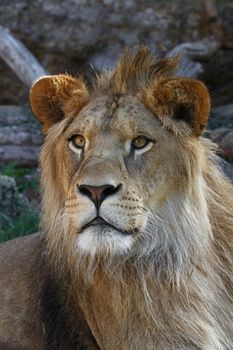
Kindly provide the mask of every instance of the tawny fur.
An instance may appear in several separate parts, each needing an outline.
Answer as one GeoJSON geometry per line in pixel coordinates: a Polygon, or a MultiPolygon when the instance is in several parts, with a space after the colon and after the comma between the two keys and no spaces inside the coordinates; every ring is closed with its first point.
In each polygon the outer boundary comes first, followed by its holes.
{"type": "MultiPolygon", "coordinates": [[[[27,310],[28,323],[36,329],[30,338],[22,326],[17,339],[12,332],[13,317],[2,316],[2,340],[13,348],[17,342],[25,347],[34,342],[36,349],[77,349],[82,346],[87,349],[126,350],[130,349],[187,350],[233,350],[232,308],[233,288],[233,187],[218,168],[215,146],[209,141],[199,136],[207,121],[210,105],[208,91],[202,83],[194,80],[174,77],[177,59],[156,60],[146,48],[142,48],[135,54],[126,51],[114,71],[99,76],[89,92],[82,81],[72,81],[72,86],[67,91],[67,76],[56,76],[39,81],[32,89],[31,96],[32,108],[43,125],[47,136],[41,153],[43,205],[42,233],[34,249],[27,248],[23,262],[29,255],[32,260],[21,285],[21,290],[26,290],[34,270],[33,286],[38,284],[38,291],[32,291],[25,303],[28,310],[35,310],[34,319],[27,310]],[[114,230],[104,236],[99,235],[95,247],[87,240],[87,251],[80,242],[82,221],[94,211],[91,201],[77,193],[77,186],[84,181],[98,182],[110,180],[124,184],[122,191],[111,199],[104,200],[101,207],[103,215],[114,219],[119,227],[128,231],[129,236],[119,235],[114,230]],[[126,143],[143,131],[154,136],[153,145],[144,154],[131,156],[126,143]],[[83,133],[88,141],[84,155],[80,153],[72,153],[68,145],[71,134],[83,133]],[[77,88],[78,96],[69,94],[77,88]],[[36,306],[30,306],[34,297],[36,306]]],[[[13,243],[4,249],[13,257],[18,243],[13,243]]],[[[6,310],[6,294],[3,287],[1,300],[6,310]]],[[[5,289],[14,290],[10,283],[5,289]]],[[[4,268],[4,258],[0,268],[4,268]]],[[[90,237],[95,237],[90,230],[90,237]]]]}
{"type": "Polygon", "coordinates": [[[49,76],[37,80],[32,89],[30,95],[30,102],[34,113],[38,118],[43,128],[44,133],[47,133],[48,129],[55,123],[63,119],[64,115],[68,116],[70,111],[77,114],[77,113],[86,102],[88,98],[88,92],[86,87],[82,78],[76,79],[68,75],[61,75],[54,76],[52,81],[49,76]]]}

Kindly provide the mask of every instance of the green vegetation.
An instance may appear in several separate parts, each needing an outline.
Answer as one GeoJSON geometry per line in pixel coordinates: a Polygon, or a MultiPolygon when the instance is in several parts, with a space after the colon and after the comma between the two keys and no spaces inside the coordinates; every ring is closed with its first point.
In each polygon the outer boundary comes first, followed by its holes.
{"type": "Polygon", "coordinates": [[[6,165],[1,167],[1,172],[4,176],[5,175],[16,178],[16,179],[21,177],[24,175],[29,174],[33,171],[31,169],[24,167],[21,166],[16,163],[18,162],[10,162],[10,163],[6,165]]]}
{"type": "Polygon", "coordinates": [[[38,231],[39,221],[39,217],[38,213],[34,212],[22,211],[20,215],[16,217],[10,218],[4,215],[0,214],[0,242],[3,242],[20,236],[30,234],[35,232],[38,231]]]}
{"type": "Polygon", "coordinates": [[[34,170],[31,168],[23,167],[17,164],[17,162],[10,162],[10,163],[4,166],[0,167],[0,174],[12,177],[14,177],[17,183],[17,187],[20,192],[24,192],[26,190],[39,188],[39,186],[38,179],[33,179],[25,181],[25,175],[32,175],[34,170]]]}
{"type": "MultiPolygon", "coordinates": [[[[39,210],[37,209],[39,202],[39,184],[38,177],[35,172],[35,169],[23,167],[15,162],[12,162],[8,164],[0,167],[0,175],[4,175],[12,177],[15,179],[17,187],[16,193],[14,194],[15,198],[13,200],[13,210],[4,210],[4,203],[0,211],[0,243],[16,237],[33,233],[38,231],[39,221],[39,210]]],[[[2,194],[0,189],[0,197],[3,196],[0,200],[3,204],[6,199],[3,192],[2,194]]]]}

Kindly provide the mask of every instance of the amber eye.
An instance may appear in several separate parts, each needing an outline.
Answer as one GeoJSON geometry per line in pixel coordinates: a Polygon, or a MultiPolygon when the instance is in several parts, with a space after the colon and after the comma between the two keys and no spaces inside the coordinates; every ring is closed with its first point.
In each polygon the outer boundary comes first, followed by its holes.
{"type": "Polygon", "coordinates": [[[81,135],[76,135],[72,136],[70,140],[75,147],[78,148],[83,149],[85,146],[86,141],[84,137],[81,135]]]}
{"type": "Polygon", "coordinates": [[[135,138],[132,141],[132,147],[135,149],[141,149],[145,147],[149,144],[150,140],[147,137],[143,136],[139,136],[135,138]]]}

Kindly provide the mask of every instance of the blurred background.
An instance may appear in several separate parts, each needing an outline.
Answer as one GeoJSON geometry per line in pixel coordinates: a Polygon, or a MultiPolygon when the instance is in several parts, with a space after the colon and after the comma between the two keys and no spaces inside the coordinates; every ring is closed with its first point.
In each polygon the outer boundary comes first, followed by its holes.
{"type": "Polygon", "coordinates": [[[0,185],[0,242],[38,229],[40,205],[38,154],[43,138],[38,124],[33,117],[28,104],[28,92],[33,81],[41,75],[67,72],[74,75],[82,72],[88,80],[96,72],[113,67],[120,53],[126,46],[133,47],[144,44],[160,57],[179,53],[182,57],[180,74],[201,79],[209,88],[212,100],[212,109],[206,137],[210,137],[220,145],[221,166],[233,181],[233,0],[76,0],[0,0],[0,185]]]}

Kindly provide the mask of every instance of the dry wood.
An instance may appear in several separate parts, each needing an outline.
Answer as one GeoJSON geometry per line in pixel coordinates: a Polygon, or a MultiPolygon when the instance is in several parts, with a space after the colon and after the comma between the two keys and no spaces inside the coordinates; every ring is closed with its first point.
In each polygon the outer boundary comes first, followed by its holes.
{"type": "Polygon", "coordinates": [[[29,87],[32,85],[35,80],[44,75],[48,74],[46,71],[28,49],[17,39],[15,37],[7,28],[0,26],[0,56],[10,67],[15,73],[22,82],[29,87]]]}
{"type": "Polygon", "coordinates": [[[209,58],[216,52],[219,47],[219,43],[212,37],[208,38],[205,38],[199,41],[191,43],[192,42],[183,43],[177,46],[170,51],[167,56],[169,57],[179,55],[181,58],[180,66],[177,75],[185,76],[190,77],[197,78],[203,71],[202,64],[198,61],[203,61],[209,58]]]}

